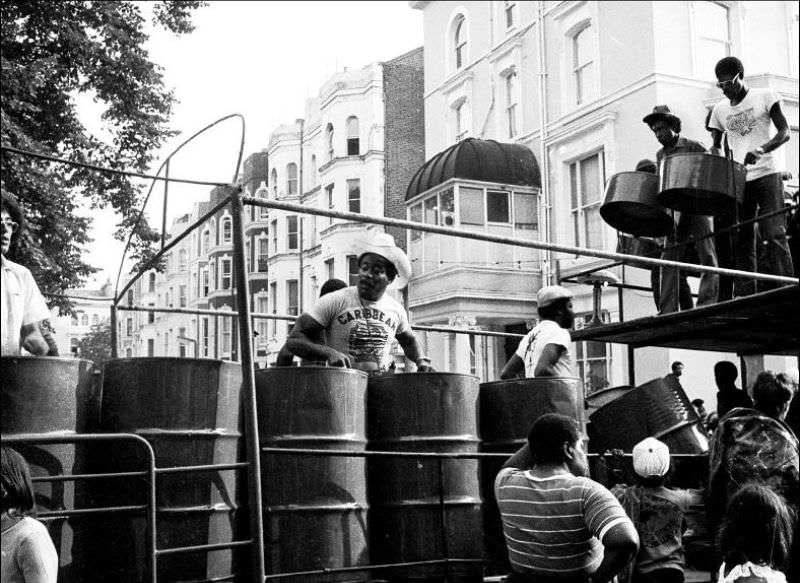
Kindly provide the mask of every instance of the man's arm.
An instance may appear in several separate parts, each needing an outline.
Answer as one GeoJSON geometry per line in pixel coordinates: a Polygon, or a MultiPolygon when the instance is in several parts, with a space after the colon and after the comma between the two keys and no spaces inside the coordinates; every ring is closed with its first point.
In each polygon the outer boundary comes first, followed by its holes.
{"type": "Polygon", "coordinates": [[[322,325],[307,313],[303,313],[296,322],[286,344],[289,350],[297,356],[310,360],[325,361],[328,365],[350,367],[351,363],[350,358],[346,355],[328,346],[318,344],[311,339],[317,338],[324,329],[322,325]]]}
{"type": "Polygon", "coordinates": [[[428,358],[422,355],[415,335],[409,330],[396,334],[395,338],[403,349],[405,356],[416,363],[418,372],[433,372],[434,370],[428,358]]]}
{"type": "Polygon", "coordinates": [[[294,365],[294,355],[288,348],[287,344],[284,344],[281,348],[279,352],[275,362],[275,366],[282,367],[289,367],[294,365]]]}
{"type": "Polygon", "coordinates": [[[39,322],[38,325],[39,331],[44,339],[48,346],[47,356],[59,356],[59,352],[57,344],[55,341],[54,330],[49,319],[46,319],[39,322]]]}
{"type": "Polygon", "coordinates": [[[769,140],[754,150],[747,153],[745,157],[745,164],[755,164],[759,158],[765,154],[775,150],[785,143],[789,141],[790,137],[788,123],[781,108],[780,102],[775,102],[770,109],[770,117],[778,132],[769,140]]]}
{"type": "Polygon", "coordinates": [[[566,349],[565,347],[557,344],[550,343],[545,345],[545,346],[536,365],[534,372],[535,377],[557,376],[555,369],[555,365],[566,349]]]}
{"type": "Polygon", "coordinates": [[[711,153],[717,155],[723,155],[722,148],[722,131],[715,128],[711,128],[712,140],[713,142],[711,150],[711,153]]]}
{"type": "Polygon", "coordinates": [[[506,363],[500,374],[500,379],[509,379],[516,378],[520,372],[524,370],[524,361],[515,353],[506,363]]]}
{"type": "Polygon", "coordinates": [[[639,546],[639,539],[637,531],[631,522],[626,520],[618,523],[611,527],[602,538],[603,550],[603,559],[600,566],[591,577],[591,583],[607,583],[623,569],[627,563],[635,557],[639,546]]]}

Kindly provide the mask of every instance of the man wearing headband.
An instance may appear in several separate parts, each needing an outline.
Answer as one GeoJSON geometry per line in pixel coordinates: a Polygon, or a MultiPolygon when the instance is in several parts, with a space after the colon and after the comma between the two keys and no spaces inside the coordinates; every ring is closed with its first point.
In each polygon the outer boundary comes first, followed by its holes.
{"type": "Polygon", "coordinates": [[[416,338],[411,329],[406,312],[401,304],[385,293],[390,286],[399,289],[406,285],[411,275],[411,265],[405,253],[396,246],[392,237],[382,232],[356,243],[361,254],[358,258],[359,284],[326,295],[298,319],[287,343],[289,351],[306,360],[322,362],[332,366],[352,367],[371,373],[389,372],[393,362],[391,350],[393,340],[397,340],[407,357],[416,363],[418,372],[433,371],[430,359],[422,355],[416,338]],[[326,338],[325,346],[313,342],[324,330],[326,338]]]}

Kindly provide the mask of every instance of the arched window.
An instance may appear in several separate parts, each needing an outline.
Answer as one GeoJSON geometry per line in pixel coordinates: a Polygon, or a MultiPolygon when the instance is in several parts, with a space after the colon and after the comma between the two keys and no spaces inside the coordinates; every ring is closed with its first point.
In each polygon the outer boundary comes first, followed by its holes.
{"type": "Polygon", "coordinates": [[[326,142],[328,157],[328,161],[333,160],[334,156],[334,129],[332,124],[328,122],[326,129],[326,142]]]}
{"type": "Polygon", "coordinates": [[[94,327],[95,326],[99,324],[99,318],[97,314],[93,314],[91,318],[91,323],[94,327]]]}
{"type": "Polygon", "coordinates": [[[232,222],[230,218],[226,218],[221,221],[222,237],[222,241],[226,243],[231,242],[232,238],[232,222]]]}
{"type": "Polygon", "coordinates": [[[288,164],[286,169],[287,175],[287,195],[297,195],[297,165],[293,162],[288,164]]]}
{"type": "Polygon", "coordinates": [[[575,87],[575,103],[579,104],[583,103],[593,96],[595,68],[594,63],[594,54],[593,31],[591,25],[587,24],[573,35],[572,40],[572,49],[573,71],[575,87]]]}
{"type": "Polygon", "coordinates": [[[84,313],[83,315],[82,313],[80,320],[81,326],[88,326],[89,324],[89,320],[88,315],[84,313]]]}
{"type": "Polygon", "coordinates": [[[149,292],[155,292],[156,282],[156,274],[153,272],[151,272],[148,277],[149,277],[148,284],[148,288],[149,292]]]}
{"type": "Polygon", "coordinates": [[[188,266],[188,251],[185,249],[179,249],[179,271],[185,271],[188,266]]]}
{"type": "MultiPolygon", "coordinates": [[[[210,240],[210,234],[208,230],[204,230],[202,237],[202,254],[204,255],[208,254],[209,250],[210,240]]],[[[153,291],[155,290],[150,290],[153,291]]]]}
{"type": "Polygon", "coordinates": [[[277,177],[277,173],[276,169],[273,168],[271,172],[270,178],[271,186],[272,186],[273,198],[277,198],[278,189],[277,182],[278,178],[277,177]]]}
{"type": "Polygon", "coordinates": [[[77,314],[73,313],[71,316],[71,324],[72,326],[76,326],[79,325],[79,320],[77,314]]]}
{"type": "Polygon", "coordinates": [[[459,16],[454,24],[453,44],[455,69],[459,69],[466,63],[467,55],[467,32],[466,21],[463,16],[459,16]]]}
{"type": "Polygon", "coordinates": [[[357,117],[352,116],[347,119],[347,155],[360,155],[359,129],[359,122],[357,117]]]}
{"type": "Polygon", "coordinates": [[[312,188],[316,186],[317,182],[317,161],[316,156],[312,154],[310,161],[310,185],[312,188]]]}

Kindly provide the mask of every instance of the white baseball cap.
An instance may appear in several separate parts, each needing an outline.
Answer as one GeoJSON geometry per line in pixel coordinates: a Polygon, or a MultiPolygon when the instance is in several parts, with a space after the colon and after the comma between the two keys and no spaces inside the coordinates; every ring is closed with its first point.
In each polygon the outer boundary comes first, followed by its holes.
{"type": "Polygon", "coordinates": [[[635,445],[632,452],[633,456],[633,467],[635,472],[640,476],[646,478],[663,476],[668,472],[670,465],[670,454],[668,446],[664,443],[652,437],[648,437],[635,445]]]}

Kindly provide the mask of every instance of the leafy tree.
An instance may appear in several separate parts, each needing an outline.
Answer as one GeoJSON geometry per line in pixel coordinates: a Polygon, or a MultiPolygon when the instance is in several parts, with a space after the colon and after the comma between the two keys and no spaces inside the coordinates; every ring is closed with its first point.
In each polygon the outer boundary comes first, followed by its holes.
{"type": "MultiPolygon", "coordinates": [[[[2,84],[0,108],[2,145],[113,169],[146,172],[159,146],[174,133],[166,126],[175,100],[173,93],[165,88],[160,66],[150,61],[144,44],[148,37],[139,3],[125,1],[25,0],[0,2],[2,84]],[[88,132],[77,115],[76,95],[88,94],[104,107],[102,122],[111,139],[102,141],[88,132]]],[[[29,266],[43,291],[57,293],[80,286],[87,276],[97,270],[81,259],[82,248],[92,241],[86,234],[91,220],[77,216],[80,196],[88,200],[91,208],[111,206],[121,218],[117,234],[121,240],[135,224],[145,185],[124,176],[23,156],[3,150],[2,155],[2,187],[16,195],[26,213],[30,232],[15,258],[29,266]]],[[[190,14],[205,2],[184,0],[154,3],[153,22],[178,35],[193,31],[190,14]]],[[[150,260],[158,234],[145,223],[136,229],[132,257],[141,263],[150,260]]],[[[68,308],[68,301],[55,302],[63,309],[68,308]]]]}
{"type": "Polygon", "coordinates": [[[90,332],[78,341],[78,355],[82,358],[90,360],[99,366],[111,358],[111,329],[108,320],[99,324],[91,326],[90,332]]]}

